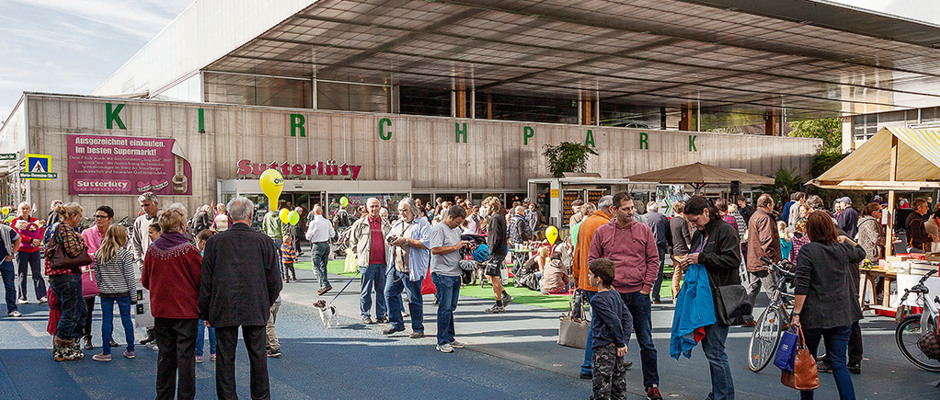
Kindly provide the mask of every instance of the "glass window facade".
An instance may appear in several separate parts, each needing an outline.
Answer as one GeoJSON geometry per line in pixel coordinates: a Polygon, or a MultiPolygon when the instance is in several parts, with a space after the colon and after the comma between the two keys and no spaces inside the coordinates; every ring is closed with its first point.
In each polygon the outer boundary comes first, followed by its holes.
{"type": "Polygon", "coordinates": [[[307,108],[311,107],[311,81],[294,79],[260,76],[226,74],[210,73],[204,73],[205,80],[206,102],[215,103],[239,104],[278,107],[307,108]]]}
{"type": "Polygon", "coordinates": [[[192,102],[203,102],[202,75],[198,73],[184,80],[152,97],[159,100],[166,100],[192,102]]]}
{"type": "Polygon", "coordinates": [[[853,140],[857,142],[865,141],[869,139],[877,133],[878,123],[878,114],[869,114],[867,115],[860,115],[852,117],[853,140]]]}
{"type": "Polygon", "coordinates": [[[356,111],[381,113],[389,112],[389,86],[366,85],[350,83],[325,82],[318,80],[316,88],[317,94],[317,101],[316,108],[330,110],[356,111]]]}
{"type": "Polygon", "coordinates": [[[477,119],[487,119],[521,121],[574,124],[578,124],[578,107],[576,99],[564,98],[544,98],[492,93],[488,94],[477,92],[475,113],[477,119]]]}

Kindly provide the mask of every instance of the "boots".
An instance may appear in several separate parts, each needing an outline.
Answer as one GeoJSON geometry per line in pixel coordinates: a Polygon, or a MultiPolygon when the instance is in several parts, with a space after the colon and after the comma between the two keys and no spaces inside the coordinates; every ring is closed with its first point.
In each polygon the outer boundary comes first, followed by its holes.
{"type": "Polygon", "coordinates": [[[58,362],[67,361],[81,360],[84,356],[77,340],[74,339],[70,340],[65,340],[54,336],[53,351],[54,360],[58,362]]]}
{"type": "Polygon", "coordinates": [[[92,337],[91,335],[87,335],[83,337],[84,349],[87,350],[93,350],[94,348],[93,344],[92,343],[92,337]]]}

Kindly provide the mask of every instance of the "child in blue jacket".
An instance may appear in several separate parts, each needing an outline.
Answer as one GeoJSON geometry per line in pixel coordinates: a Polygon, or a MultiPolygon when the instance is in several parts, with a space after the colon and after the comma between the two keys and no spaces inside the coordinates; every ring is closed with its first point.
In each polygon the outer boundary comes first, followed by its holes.
{"type": "Polygon", "coordinates": [[[626,399],[626,368],[623,356],[627,353],[627,343],[632,333],[633,320],[632,316],[618,293],[611,289],[615,275],[614,262],[604,257],[590,261],[588,278],[591,284],[599,289],[590,302],[592,311],[593,351],[592,369],[593,373],[593,394],[591,399],[626,399]]]}

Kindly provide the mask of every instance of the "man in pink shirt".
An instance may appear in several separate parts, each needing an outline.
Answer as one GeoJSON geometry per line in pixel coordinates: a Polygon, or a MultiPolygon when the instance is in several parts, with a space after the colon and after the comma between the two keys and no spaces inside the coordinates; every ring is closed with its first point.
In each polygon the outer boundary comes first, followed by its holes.
{"type": "Polygon", "coordinates": [[[648,399],[662,399],[658,384],[657,354],[652,339],[650,292],[659,272],[659,257],[656,240],[649,226],[634,221],[635,208],[632,197],[626,192],[621,192],[614,195],[613,204],[616,211],[613,219],[601,226],[594,232],[588,257],[588,262],[600,258],[607,258],[615,262],[615,276],[613,287],[620,295],[633,318],[633,326],[640,349],[644,386],[648,399]]]}

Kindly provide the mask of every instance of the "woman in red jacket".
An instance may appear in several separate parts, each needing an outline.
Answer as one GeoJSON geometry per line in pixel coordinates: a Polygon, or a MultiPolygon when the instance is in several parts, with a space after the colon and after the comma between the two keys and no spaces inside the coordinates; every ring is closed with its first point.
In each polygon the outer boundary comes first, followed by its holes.
{"type": "Polygon", "coordinates": [[[41,304],[47,302],[45,281],[42,276],[41,255],[40,251],[44,229],[38,225],[37,219],[30,216],[31,208],[28,203],[24,202],[18,206],[18,216],[10,223],[22,238],[17,255],[18,304],[27,304],[27,275],[31,273],[37,301],[41,304]]]}
{"type": "Polygon", "coordinates": [[[199,313],[198,298],[202,259],[199,251],[184,234],[187,220],[185,206],[176,202],[164,210],[159,219],[163,234],[150,245],[145,256],[141,280],[143,286],[149,290],[156,339],[159,349],[156,387],[157,399],[173,399],[177,385],[179,389],[178,399],[195,399],[195,363],[194,355],[199,313]],[[175,380],[178,372],[178,385],[175,380]]]}

